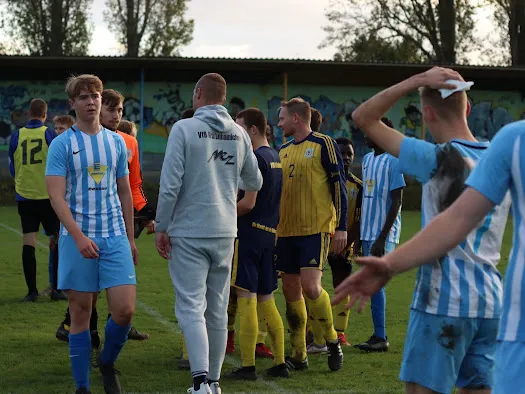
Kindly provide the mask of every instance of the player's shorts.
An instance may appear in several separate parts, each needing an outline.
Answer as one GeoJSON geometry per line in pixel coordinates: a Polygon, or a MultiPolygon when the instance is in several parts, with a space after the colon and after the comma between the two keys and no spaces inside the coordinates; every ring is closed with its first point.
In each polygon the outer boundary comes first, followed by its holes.
{"type": "Polygon", "coordinates": [[[266,245],[260,242],[254,243],[247,239],[242,239],[236,238],[235,243],[232,270],[232,278],[231,282],[233,287],[253,293],[264,295],[272,294],[278,287],[277,273],[274,261],[274,248],[273,241],[266,245]]]}
{"type": "MultiPolygon", "coordinates": [[[[411,310],[400,374],[400,379],[405,382],[415,383],[440,393],[450,393],[455,386],[468,389],[489,389],[493,386],[494,356],[496,349],[496,339],[499,319],[466,318],[452,317],[429,314],[415,310],[411,310]]],[[[518,391],[504,391],[504,393],[512,393],[518,391]]],[[[514,360],[515,364],[520,361],[514,360]]]]}
{"type": "Polygon", "coordinates": [[[313,269],[322,270],[326,262],[330,247],[331,238],[329,233],[319,233],[313,235],[303,236],[281,237],[278,238],[275,250],[276,269],[285,274],[300,274],[301,269],[313,269]]]}
{"type": "Polygon", "coordinates": [[[498,341],[496,347],[494,377],[494,383],[492,393],[495,394],[520,393],[524,391],[525,385],[525,375],[523,372],[523,367],[525,364],[525,342],[498,341]]]}
{"type": "Polygon", "coordinates": [[[43,200],[34,200],[18,201],[18,212],[21,219],[22,231],[24,234],[38,232],[41,223],[45,231],[46,235],[58,234],[60,227],[60,223],[53,208],[52,207],[49,199],[45,199],[43,200]]]}
{"type": "MultiPolygon", "coordinates": [[[[363,239],[362,244],[362,250],[363,256],[370,256],[370,251],[375,241],[364,241],[363,239]]],[[[395,250],[396,244],[391,242],[386,242],[385,245],[385,254],[389,253],[395,250]]]]}
{"type": "Polygon", "coordinates": [[[62,290],[74,290],[84,292],[95,292],[122,285],[136,285],[135,269],[128,239],[125,235],[112,237],[98,238],[91,238],[99,249],[99,259],[87,259],[83,257],[77,247],[73,237],[67,235],[59,237],[59,249],[60,263],[58,267],[58,288],[62,290]]]}

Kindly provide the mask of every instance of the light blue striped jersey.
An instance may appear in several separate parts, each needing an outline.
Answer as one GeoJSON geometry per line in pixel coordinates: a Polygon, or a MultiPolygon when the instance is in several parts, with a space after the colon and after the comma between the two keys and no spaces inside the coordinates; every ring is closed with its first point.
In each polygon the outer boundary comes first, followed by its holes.
{"type": "MultiPolygon", "coordinates": [[[[387,214],[391,204],[390,192],[396,189],[402,188],[406,186],[403,176],[399,170],[398,159],[388,153],[384,153],[376,156],[373,151],[364,156],[362,160],[362,171],[363,193],[361,215],[361,240],[368,241],[375,241],[379,236],[387,217],[387,214]]],[[[387,238],[387,242],[395,243],[399,243],[399,239],[401,230],[401,207],[387,238]]]]}
{"type": "MultiPolygon", "coordinates": [[[[492,211],[460,245],[451,250],[443,257],[420,267],[416,279],[416,286],[411,307],[427,313],[455,317],[482,318],[498,318],[500,313],[502,292],[501,277],[496,267],[500,259],[500,250],[510,204],[508,199],[492,211]]],[[[414,176],[423,184],[422,209],[422,223],[423,227],[450,204],[463,190],[466,177],[489,147],[489,142],[474,142],[455,139],[446,144],[436,145],[415,138],[405,138],[402,143],[399,158],[400,168],[403,173],[414,176]],[[463,159],[464,163],[457,162],[463,159]]]]}
{"type": "MultiPolygon", "coordinates": [[[[65,199],[77,224],[84,234],[89,237],[106,237],[126,235],[125,226],[119,197],[117,193],[117,179],[128,175],[127,150],[123,138],[116,133],[102,127],[101,131],[95,135],[89,135],[80,131],[75,125],[54,139],[49,149],[46,171],[46,176],[62,176],[66,178],[66,190],[65,199]]],[[[68,234],[67,229],[62,226],[60,234],[68,234]]]]}
{"type": "Polygon", "coordinates": [[[466,184],[476,190],[497,205],[506,200],[506,195],[509,189],[512,202],[513,224],[513,246],[505,276],[503,302],[498,336],[498,340],[525,342],[525,178],[525,121],[518,121],[505,126],[497,133],[492,142],[490,147],[468,179],[466,184]]]}

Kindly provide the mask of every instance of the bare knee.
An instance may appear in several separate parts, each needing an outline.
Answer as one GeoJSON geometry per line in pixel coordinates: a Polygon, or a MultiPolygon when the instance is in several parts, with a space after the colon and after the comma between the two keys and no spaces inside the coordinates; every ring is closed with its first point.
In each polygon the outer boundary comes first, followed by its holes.
{"type": "Polygon", "coordinates": [[[415,383],[407,383],[409,382],[405,383],[405,390],[406,394],[432,394],[437,393],[437,392],[422,386],[415,383]]]}
{"type": "Polygon", "coordinates": [[[31,246],[35,248],[36,248],[37,244],[37,234],[35,233],[27,233],[23,234],[23,245],[26,246],[31,246]]]}
{"type": "Polygon", "coordinates": [[[282,289],[287,302],[293,302],[298,301],[302,299],[302,293],[301,280],[299,275],[291,274],[283,274],[282,280],[283,284],[282,289]]]}
{"type": "Polygon", "coordinates": [[[135,309],[133,305],[131,304],[128,304],[120,306],[111,311],[112,315],[112,319],[119,325],[123,326],[128,325],[130,324],[133,318],[135,309]]]}
{"type": "Polygon", "coordinates": [[[315,300],[318,299],[321,294],[322,289],[321,285],[319,281],[309,280],[304,280],[303,282],[302,280],[302,285],[303,291],[306,297],[311,300],[315,300]]]}

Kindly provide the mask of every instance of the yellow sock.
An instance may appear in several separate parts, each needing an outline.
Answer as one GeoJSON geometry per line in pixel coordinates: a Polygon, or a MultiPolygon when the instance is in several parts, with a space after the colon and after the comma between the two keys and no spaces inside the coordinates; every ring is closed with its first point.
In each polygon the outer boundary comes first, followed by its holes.
{"type": "Polygon", "coordinates": [[[292,348],[292,357],[298,361],[304,361],[306,358],[306,345],[305,334],[307,317],[305,300],[301,298],[301,300],[289,303],[287,305],[286,315],[290,332],[290,340],[292,348]]]}
{"type": "Polygon", "coordinates": [[[187,350],[186,343],[183,337],[183,350],[182,348],[183,354],[183,358],[184,360],[188,360],[189,358],[187,350]]]}
{"type": "Polygon", "coordinates": [[[284,327],[283,322],[275,303],[274,298],[258,304],[267,324],[271,347],[274,356],[273,361],[275,365],[285,364],[284,345],[284,327]]]}
{"type": "Polygon", "coordinates": [[[264,344],[266,341],[266,337],[268,333],[267,330],[267,322],[265,316],[265,315],[261,309],[261,304],[257,302],[257,307],[258,325],[259,329],[258,331],[257,344],[262,343],[264,344]]]}
{"type": "Polygon", "coordinates": [[[323,288],[321,294],[318,299],[314,300],[309,300],[314,318],[319,322],[324,338],[326,342],[334,342],[337,338],[337,334],[334,328],[333,323],[333,318],[329,295],[323,288]]]}
{"type": "Polygon", "coordinates": [[[239,337],[240,343],[242,366],[244,367],[255,366],[255,350],[258,331],[257,306],[257,298],[243,298],[238,298],[238,305],[240,321],[239,337]]]}
{"type": "Polygon", "coordinates": [[[348,325],[348,321],[350,313],[350,310],[346,309],[346,305],[347,305],[351,297],[347,296],[338,303],[334,308],[335,316],[334,326],[337,333],[344,333],[348,325]]]}
{"type": "Polygon", "coordinates": [[[235,292],[236,292],[235,288],[231,288],[230,291],[229,301],[227,310],[228,316],[228,331],[235,331],[235,325],[237,310],[237,297],[235,292]]]}
{"type": "Polygon", "coordinates": [[[320,345],[324,345],[325,341],[322,328],[320,324],[313,315],[312,307],[311,302],[306,296],[305,301],[307,306],[309,331],[313,333],[314,339],[314,343],[320,345]]]}

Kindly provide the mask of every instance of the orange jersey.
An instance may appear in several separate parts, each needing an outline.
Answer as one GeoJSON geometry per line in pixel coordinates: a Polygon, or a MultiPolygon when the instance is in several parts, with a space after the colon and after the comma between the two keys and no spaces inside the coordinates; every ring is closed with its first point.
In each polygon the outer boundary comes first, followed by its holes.
{"type": "Polygon", "coordinates": [[[143,191],[142,184],[143,184],[139,158],[138,144],[135,138],[127,134],[117,130],[118,134],[123,137],[127,149],[127,153],[129,173],[129,177],[132,195],[134,209],[138,212],[147,204],[147,200],[143,191]]]}

